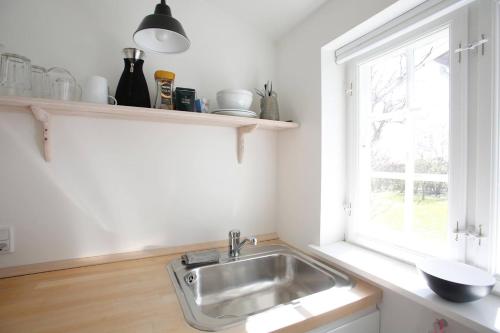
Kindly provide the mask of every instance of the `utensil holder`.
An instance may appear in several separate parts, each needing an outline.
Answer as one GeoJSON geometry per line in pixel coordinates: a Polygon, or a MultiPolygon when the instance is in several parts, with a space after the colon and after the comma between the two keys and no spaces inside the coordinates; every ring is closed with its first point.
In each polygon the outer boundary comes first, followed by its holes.
{"type": "Polygon", "coordinates": [[[260,106],[261,108],[260,118],[263,119],[274,120],[279,121],[279,109],[277,97],[278,96],[275,95],[271,96],[266,96],[261,98],[260,106]]]}

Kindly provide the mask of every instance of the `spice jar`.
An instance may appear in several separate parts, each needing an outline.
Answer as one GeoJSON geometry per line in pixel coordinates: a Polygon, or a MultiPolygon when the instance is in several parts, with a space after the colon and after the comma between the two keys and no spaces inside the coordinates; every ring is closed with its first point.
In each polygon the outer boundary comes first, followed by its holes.
{"type": "Polygon", "coordinates": [[[175,77],[175,73],[167,71],[157,70],[154,75],[156,82],[157,89],[154,107],[159,109],[174,110],[173,97],[173,90],[175,77]]]}

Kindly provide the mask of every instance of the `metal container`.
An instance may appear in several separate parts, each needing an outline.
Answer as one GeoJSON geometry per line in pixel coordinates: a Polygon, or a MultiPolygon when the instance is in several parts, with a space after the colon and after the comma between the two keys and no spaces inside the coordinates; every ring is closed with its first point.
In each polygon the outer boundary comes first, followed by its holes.
{"type": "Polygon", "coordinates": [[[274,93],[272,96],[265,96],[261,98],[261,102],[260,104],[261,110],[260,117],[261,119],[265,119],[279,121],[280,119],[279,113],[279,109],[277,97],[274,93]]]}

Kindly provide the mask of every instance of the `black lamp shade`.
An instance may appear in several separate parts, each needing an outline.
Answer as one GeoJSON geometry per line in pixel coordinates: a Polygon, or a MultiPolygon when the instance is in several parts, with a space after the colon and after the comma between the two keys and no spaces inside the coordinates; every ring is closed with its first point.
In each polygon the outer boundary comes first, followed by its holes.
{"type": "Polygon", "coordinates": [[[164,0],[162,0],[161,3],[156,6],[155,13],[145,17],[134,34],[133,38],[136,43],[143,48],[162,53],[180,53],[186,51],[190,46],[190,42],[180,22],[172,17],[170,9],[166,4],[164,0]]]}

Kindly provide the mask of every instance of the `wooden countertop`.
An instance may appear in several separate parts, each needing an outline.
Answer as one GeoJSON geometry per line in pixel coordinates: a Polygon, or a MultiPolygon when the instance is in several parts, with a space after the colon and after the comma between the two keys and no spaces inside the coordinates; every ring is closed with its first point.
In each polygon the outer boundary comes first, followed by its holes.
{"type": "MultiPolygon", "coordinates": [[[[165,267],[168,262],[180,256],[172,255],[92,266],[0,279],[0,332],[30,333],[41,332],[141,332],[184,333],[201,332],[188,325],[185,321],[173,287],[165,267]]],[[[227,333],[280,331],[281,332],[305,332],[374,305],[381,300],[381,290],[361,280],[356,280],[356,286],[333,299],[322,301],[311,295],[297,307],[297,304],[272,309],[248,318],[245,324],[223,331],[227,333]]],[[[275,242],[264,242],[268,245],[275,242]]]]}

